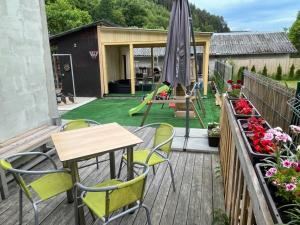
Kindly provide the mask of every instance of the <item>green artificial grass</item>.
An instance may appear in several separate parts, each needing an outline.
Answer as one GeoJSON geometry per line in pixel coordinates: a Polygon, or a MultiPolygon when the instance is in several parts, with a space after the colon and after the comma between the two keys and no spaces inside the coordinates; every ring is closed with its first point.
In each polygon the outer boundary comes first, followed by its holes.
{"type": "MultiPolygon", "coordinates": [[[[140,126],[143,116],[143,114],[147,107],[146,107],[137,114],[131,117],[128,114],[128,110],[136,106],[141,103],[141,99],[107,99],[98,99],[91,102],[78,108],[68,112],[61,117],[68,120],[77,119],[89,119],[97,121],[100,123],[107,123],[116,122],[122,125],[127,126],[140,126]]],[[[161,122],[171,123],[170,124],[176,127],[185,127],[185,118],[175,118],[173,109],[169,108],[168,104],[165,104],[163,109],[161,109],[161,104],[153,104],[151,108],[150,112],[147,118],[146,123],[161,122]]],[[[206,115],[204,118],[202,112],[199,111],[203,121],[204,121],[206,127],[208,122],[219,122],[220,108],[215,105],[215,98],[210,92],[207,97],[208,98],[203,99],[206,111],[206,115]]],[[[194,119],[190,119],[190,128],[201,128],[200,124],[197,118],[192,118],[194,119]]]]}
{"type": "Polygon", "coordinates": [[[151,92],[149,91],[135,91],[137,92],[133,95],[129,93],[111,93],[106,95],[105,97],[141,97],[151,92]]]}

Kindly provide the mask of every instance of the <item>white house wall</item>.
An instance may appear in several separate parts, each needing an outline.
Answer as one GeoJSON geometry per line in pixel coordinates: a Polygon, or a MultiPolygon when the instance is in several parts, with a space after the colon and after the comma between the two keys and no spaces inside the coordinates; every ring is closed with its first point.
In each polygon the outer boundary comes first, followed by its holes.
{"type": "Polygon", "coordinates": [[[0,143],[26,131],[51,122],[53,119],[58,117],[50,56],[48,33],[44,8],[44,1],[36,0],[0,0],[0,69],[0,143]]]}

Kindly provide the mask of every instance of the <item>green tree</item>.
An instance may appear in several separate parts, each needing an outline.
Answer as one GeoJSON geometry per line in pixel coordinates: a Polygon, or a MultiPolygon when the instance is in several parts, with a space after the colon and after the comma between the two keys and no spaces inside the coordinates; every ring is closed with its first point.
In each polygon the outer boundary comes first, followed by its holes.
{"type": "Polygon", "coordinates": [[[275,78],[277,80],[281,80],[282,78],[282,68],[280,64],[279,64],[277,68],[277,70],[275,78]]]}
{"type": "Polygon", "coordinates": [[[267,73],[267,68],[265,63],[262,73],[263,76],[268,76],[267,73]]]}
{"type": "Polygon", "coordinates": [[[295,72],[295,67],[293,63],[291,67],[290,66],[289,74],[289,78],[292,79],[293,79],[295,72]]]}
{"type": "Polygon", "coordinates": [[[125,18],[125,22],[127,26],[131,26],[144,27],[146,23],[147,19],[147,12],[143,4],[142,3],[144,2],[137,0],[123,0],[122,3],[122,12],[125,18]]]}
{"type": "Polygon", "coordinates": [[[46,5],[47,19],[48,23],[48,27],[50,34],[54,34],[77,27],[82,25],[87,24],[92,22],[92,19],[88,12],[83,10],[78,9],[71,4],[68,0],[57,0],[53,2],[49,1],[48,1],[46,5]]]}
{"type": "Polygon", "coordinates": [[[254,64],[251,69],[251,72],[256,73],[256,69],[254,64]]]}
{"type": "Polygon", "coordinates": [[[300,10],[297,15],[296,21],[293,24],[289,31],[289,35],[288,33],[289,38],[294,45],[298,51],[298,54],[300,54],[300,10]]]}
{"type": "Polygon", "coordinates": [[[120,25],[126,26],[125,18],[123,14],[122,9],[118,4],[118,0],[101,0],[97,7],[95,11],[95,19],[97,20],[104,19],[114,23],[120,25]]]}
{"type": "Polygon", "coordinates": [[[300,79],[300,69],[298,69],[295,74],[297,79],[300,79]]]}

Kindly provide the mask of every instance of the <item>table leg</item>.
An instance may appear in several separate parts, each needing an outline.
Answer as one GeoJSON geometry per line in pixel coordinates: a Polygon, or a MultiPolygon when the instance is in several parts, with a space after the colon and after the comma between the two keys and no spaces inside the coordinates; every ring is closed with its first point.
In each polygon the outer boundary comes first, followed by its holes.
{"type": "Polygon", "coordinates": [[[133,163],[133,147],[128,147],[127,150],[127,179],[128,181],[134,178],[133,163]]]}
{"type": "Polygon", "coordinates": [[[114,152],[110,152],[109,154],[110,160],[110,167],[111,179],[115,179],[116,178],[115,165],[115,154],[114,152]]]}
{"type": "MultiPolygon", "coordinates": [[[[74,201],[73,194],[72,190],[69,190],[66,192],[67,196],[68,203],[73,203],[74,201]]],[[[71,169],[69,163],[67,162],[63,162],[63,167],[67,169],[71,169]]]]}
{"type": "MultiPolygon", "coordinates": [[[[132,180],[134,178],[133,163],[133,147],[128,147],[127,150],[127,181],[132,180]]],[[[133,203],[128,206],[128,208],[130,208],[136,205],[133,203]]],[[[134,212],[130,213],[131,214],[135,213],[134,212]]]]}
{"type": "MultiPolygon", "coordinates": [[[[86,225],[85,220],[83,207],[80,207],[78,208],[79,205],[82,205],[82,201],[80,197],[81,191],[78,191],[78,193],[74,193],[75,197],[74,209],[75,213],[75,224],[78,225],[86,225]]],[[[77,162],[72,162],[71,165],[71,170],[72,180],[75,185],[76,182],[80,182],[80,178],[79,175],[77,162]]]]}

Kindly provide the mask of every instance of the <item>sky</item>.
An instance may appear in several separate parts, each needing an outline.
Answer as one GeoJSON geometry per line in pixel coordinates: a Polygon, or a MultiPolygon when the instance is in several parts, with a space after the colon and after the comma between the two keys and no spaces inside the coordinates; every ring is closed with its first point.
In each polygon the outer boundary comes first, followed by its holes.
{"type": "Polygon", "coordinates": [[[198,8],[203,9],[211,13],[216,15],[223,16],[232,31],[283,31],[284,28],[288,28],[292,25],[296,18],[297,12],[300,11],[300,0],[189,0],[189,2],[195,4],[198,8]]]}

